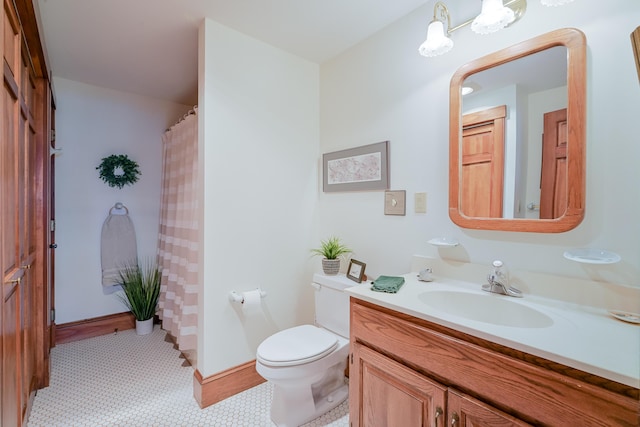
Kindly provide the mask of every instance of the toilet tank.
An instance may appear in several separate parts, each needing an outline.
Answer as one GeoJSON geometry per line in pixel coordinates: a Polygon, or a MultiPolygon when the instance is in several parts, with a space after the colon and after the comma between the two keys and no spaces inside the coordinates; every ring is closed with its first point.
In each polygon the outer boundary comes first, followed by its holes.
{"type": "Polygon", "coordinates": [[[313,279],[313,285],[315,289],[315,321],[316,325],[329,330],[345,338],[349,338],[349,294],[345,293],[344,289],[357,285],[357,283],[349,279],[344,275],[329,276],[322,274],[314,274],[313,279]]]}

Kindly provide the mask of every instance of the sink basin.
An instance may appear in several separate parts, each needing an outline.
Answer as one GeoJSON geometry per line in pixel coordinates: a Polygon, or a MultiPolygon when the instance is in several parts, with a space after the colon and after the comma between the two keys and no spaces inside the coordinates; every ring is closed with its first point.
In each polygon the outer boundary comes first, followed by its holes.
{"type": "Polygon", "coordinates": [[[553,319],[544,313],[519,302],[512,301],[510,297],[491,294],[479,294],[470,292],[450,291],[434,291],[422,292],[417,298],[423,303],[431,308],[456,316],[475,321],[503,326],[526,328],[546,328],[554,324],[553,319]]]}

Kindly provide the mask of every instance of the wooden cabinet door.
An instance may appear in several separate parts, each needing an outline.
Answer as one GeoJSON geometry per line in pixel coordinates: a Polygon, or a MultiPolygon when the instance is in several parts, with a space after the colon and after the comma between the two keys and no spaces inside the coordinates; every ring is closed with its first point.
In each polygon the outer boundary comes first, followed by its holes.
{"type": "Polygon", "coordinates": [[[350,409],[352,427],[444,427],[446,409],[445,405],[446,388],[399,363],[357,343],[352,343],[353,357],[350,372],[350,409]]]}
{"type": "Polygon", "coordinates": [[[452,427],[522,427],[530,425],[486,404],[453,389],[448,389],[448,425],[452,427]]]}

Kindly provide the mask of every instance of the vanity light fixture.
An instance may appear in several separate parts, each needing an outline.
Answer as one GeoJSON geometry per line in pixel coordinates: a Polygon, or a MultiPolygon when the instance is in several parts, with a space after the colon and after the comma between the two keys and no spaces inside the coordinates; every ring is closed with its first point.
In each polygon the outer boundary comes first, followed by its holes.
{"type": "Polygon", "coordinates": [[[419,52],[422,56],[429,57],[437,56],[445,53],[449,51],[453,48],[453,42],[448,36],[451,32],[451,24],[450,15],[446,6],[441,2],[436,2],[434,9],[434,16],[428,27],[427,35],[427,39],[423,42],[419,48],[419,52]],[[446,20],[447,24],[447,33],[445,36],[443,20],[446,20]]]}
{"type": "MultiPolygon", "coordinates": [[[[439,56],[450,51],[453,47],[454,43],[449,36],[455,31],[471,24],[471,30],[479,34],[489,34],[511,25],[523,16],[527,5],[526,0],[511,0],[504,2],[500,0],[482,0],[481,14],[474,18],[452,28],[450,14],[445,4],[438,0],[434,6],[433,20],[429,24],[427,32],[427,38],[420,46],[418,50],[421,55],[427,57],[439,56]]],[[[540,0],[544,6],[557,6],[572,2],[574,0],[540,0]]]]}
{"type": "Polygon", "coordinates": [[[493,33],[505,27],[515,21],[515,14],[513,10],[505,6],[504,5],[502,0],[482,0],[482,6],[481,13],[472,21],[471,28],[472,31],[479,34],[488,34],[493,33]]]}
{"type": "Polygon", "coordinates": [[[449,51],[453,48],[453,41],[448,37],[451,33],[468,25],[472,25],[472,30],[477,33],[486,34],[493,32],[510,25],[515,22],[523,15],[526,8],[526,0],[509,0],[504,6],[502,0],[483,0],[481,14],[476,17],[454,27],[451,26],[451,18],[448,10],[446,6],[442,1],[435,2],[433,18],[428,27],[427,38],[419,48],[419,52],[422,56],[431,57],[441,55],[449,51]],[[446,33],[444,26],[446,22],[446,33]]]}

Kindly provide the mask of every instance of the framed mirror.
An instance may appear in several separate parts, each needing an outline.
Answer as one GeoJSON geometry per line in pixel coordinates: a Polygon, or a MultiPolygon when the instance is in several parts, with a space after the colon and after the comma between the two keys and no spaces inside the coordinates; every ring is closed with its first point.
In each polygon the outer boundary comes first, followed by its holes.
{"type": "Polygon", "coordinates": [[[549,233],[569,231],[583,220],[585,199],[586,41],[584,34],[576,29],[559,29],[467,63],[452,76],[450,88],[450,160],[449,214],[454,223],[464,228],[549,233]]]}

